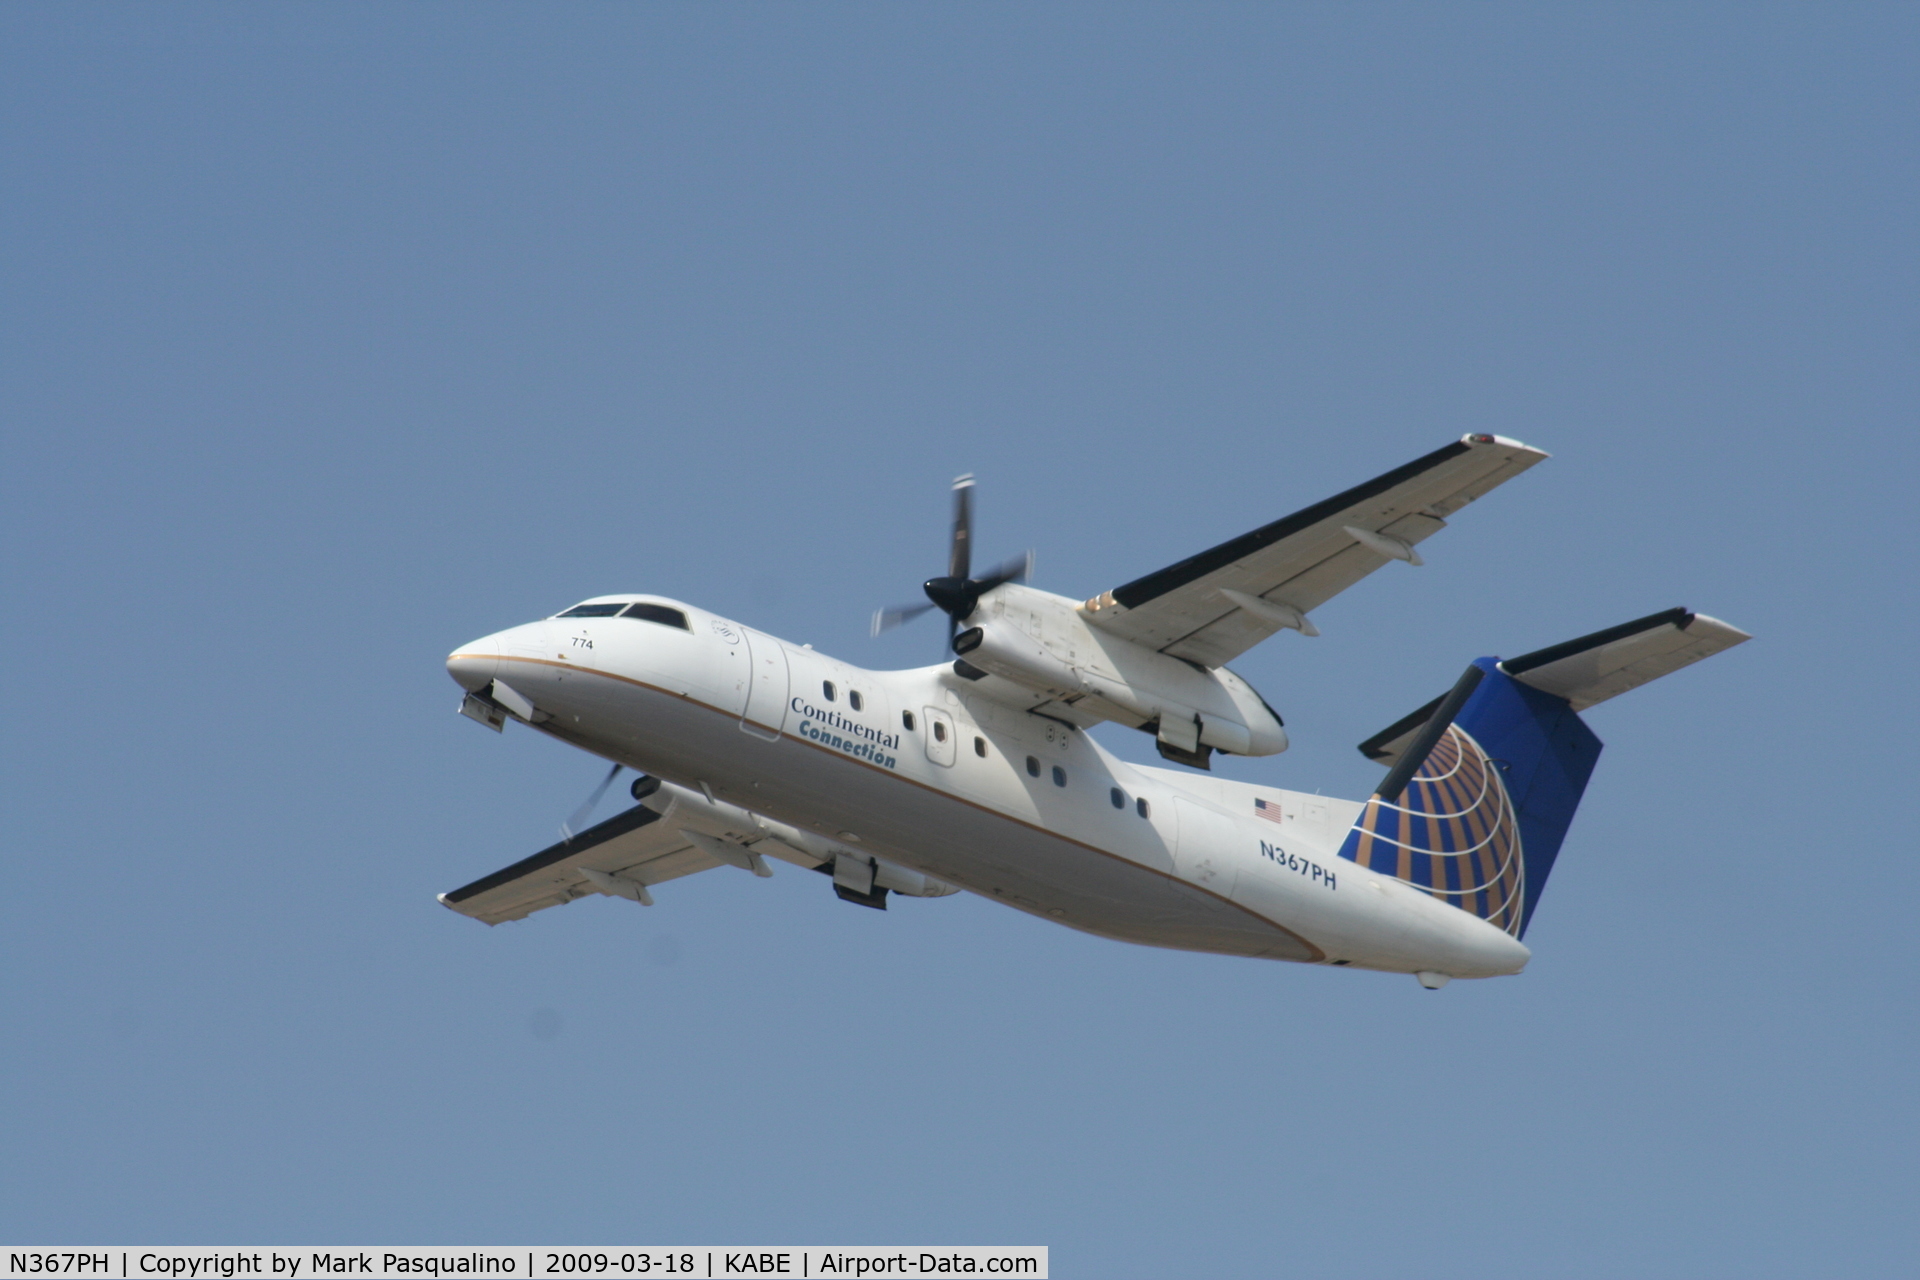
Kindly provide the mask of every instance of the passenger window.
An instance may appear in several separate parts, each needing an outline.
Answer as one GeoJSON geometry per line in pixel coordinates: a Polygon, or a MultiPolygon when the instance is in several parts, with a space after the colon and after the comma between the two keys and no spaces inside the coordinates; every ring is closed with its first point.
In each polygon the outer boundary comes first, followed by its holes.
{"type": "Polygon", "coordinates": [[[831,703],[835,701],[837,696],[835,684],[830,681],[823,681],[822,688],[823,696],[826,701],[831,703]]]}
{"type": "Polygon", "coordinates": [[[986,758],[988,754],[986,741],[982,737],[976,736],[974,739],[974,750],[976,755],[982,758],[986,758]]]}
{"type": "Polygon", "coordinates": [[[1052,769],[1052,777],[1054,784],[1058,787],[1065,787],[1067,779],[1065,770],[1061,767],[1055,765],[1052,769]]]}
{"type": "Polygon", "coordinates": [[[1125,797],[1123,793],[1119,788],[1115,787],[1110,789],[1110,798],[1112,806],[1116,809],[1124,809],[1126,805],[1125,797]]]}
{"type": "Polygon", "coordinates": [[[947,739],[947,728],[945,724],[936,720],[933,724],[933,730],[936,741],[944,743],[947,739]]]}
{"type": "Polygon", "coordinates": [[[690,631],[686,615],[680,610],[660,605],[648,603],[634,603],[626,608],[622,616],[651,622],[690,631]]]}
{"type": "Polygon", "coordinates": [[[902,711],[902,718],[903,726],[906,731],[911,732],[915,730],[915,716],[909,711],[902,711]]]}
{"type": "Polygon", "coordinates": [[[1150,805],[1146,798],[1142,797],[1136,799],[1135,806],[1138,816],[1144,819],[1150,819],[1150,805]]]}
{"type": "Polygon", "coordinates": [[[626,606],[618,601],[613,603],[587,604],[578,605],[556,616],[563,618],[611,617],[618,614],[626,606]]]}
{"type": "Polygon", "coordinates": [[[863,709],[863,699],[861,693],[856,690],[849,690],[848,696],[851,709],[858,711],[863,709]]]}
{"type": "Polygon", "coordinates": [[[1040,777],[1041,771],[1041,767],[1040,763],[1036,757],[1029,755],[1026,759],[1025,763],[1027,773],[1032,777],[1036,778],[1040,777]]]}

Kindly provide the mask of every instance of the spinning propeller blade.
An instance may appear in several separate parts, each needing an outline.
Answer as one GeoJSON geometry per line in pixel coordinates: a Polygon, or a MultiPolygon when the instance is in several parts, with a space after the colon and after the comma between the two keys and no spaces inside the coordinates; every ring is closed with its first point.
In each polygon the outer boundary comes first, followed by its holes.
{"type": "Polygon", "coordinates": [[[935,607],[932,603],[919,603],[910,605],[900,605],[881,609],[874,615],[871,634],[876,637],[910,621],[935,607]]]}
{"type": "Polygon", "coordinates": [[[1032,552],[1003,562],[981,578],[971,578],[972,508],[973,476],[966,473],[953,481],[953,514],[947,575],[922,584],[930,603],[894,606],[876,611],[872,623],[872,635],[879,636],[937,607],[949,616],[947,647],[949,653],[964,619],[974,611],[981,596],[1006,582],[1024,581],[1031,575],[1034,563],[1032,552]]]}
{"type": "Polygon", "coordinates": [[[1011,581],[1023,582],[1031,576],[1035,561],[1034,553],[1029,551],[1021,556],[1004,561],[985,577],[975,580],[979,587],[979,595],[995,587],[1011,581]]]}
{"type": "Polygon", "coordinates": [[[582,805],[578,807],[560,827],[563,841],[570,841],[586,821],[624,766],[616,762],[611,769],[582,805]]]}
{"type": "Polygon", "coordinates": [[[968,473],[956,478],[953,484],[954,514],[950,545],[949,577],[963,580],[969,578],[971,542],[971,494],[975,482],[972,474],[968,473]]]}

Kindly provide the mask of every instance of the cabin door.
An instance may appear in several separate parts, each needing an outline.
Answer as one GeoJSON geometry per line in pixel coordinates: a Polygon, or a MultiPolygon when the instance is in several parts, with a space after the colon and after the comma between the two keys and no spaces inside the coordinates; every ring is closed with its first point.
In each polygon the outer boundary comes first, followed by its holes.
{"type": "Polygon", "coordinates": [[[746,636],[751,675],[745,713],[741,721],[742,731],[770,740],[778,740],[785,721],[789,697],[789,676],[785,648],[779,640],[765,634],[742,628],[746,636]]]}

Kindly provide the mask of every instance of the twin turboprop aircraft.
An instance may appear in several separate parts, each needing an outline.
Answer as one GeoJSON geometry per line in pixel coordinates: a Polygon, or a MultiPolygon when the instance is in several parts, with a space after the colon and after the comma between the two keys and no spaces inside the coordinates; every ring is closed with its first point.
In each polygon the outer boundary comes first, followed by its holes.
{"type": "Polygon", "coordinates": [[[1513,440],[1475,433],[1295,514],[1081,602],[1024,586],[1028,560],[971,577],[971,478],[957,481],[949,572],[923,585],[929,603],[877,614],[876,631],[937,607],[948,616],[952,661],[911,671],[869,671],[677,601],[643,594],[607,595],[460,647],[446,665],[466,692],[460,712],[499,732],[510,718],[593,754],[638,773],[632,809],[575,834],[591,800],[554,846],[440,897],[449,908],[493,925],[598,894],[652,906],[659,885],[725,866],[767,877],[775,860],[823,873],[843,901],[884,909],[889,894],[937,898],[963,889],[1090,934],[1172,948],[1415,974],[1423,985],[1518,973],[1531,955],[1522,940],[1601,746],[1578,714],[1595,704],[1750,638],[1733,626],[1678,608],[1511,659],[1479,658],[1449,691],[1360,745],[1388,770],[1372,797],[1357,802],[1207,776],[1212,754],[1273,755],[1288,746],[1281,717],[1225,663],[1283,629],[1315,636],[1312,610],[1392,560],[1421,564],[1417,547],[1463,507],[1547,456],[1513,440]],[[1108,752],[1085,731],[1106,720],[1145,732],[1173,768],[1132,764],[1108,752]]]}

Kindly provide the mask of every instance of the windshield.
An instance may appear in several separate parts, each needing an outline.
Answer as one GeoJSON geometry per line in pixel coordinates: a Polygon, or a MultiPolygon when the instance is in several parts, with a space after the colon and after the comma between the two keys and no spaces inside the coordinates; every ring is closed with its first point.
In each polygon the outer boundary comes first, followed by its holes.
{"type": "Polygon", "coordinates": [[[628,607],[622,616],[652,622],[691,631],[686,616],[681,610],[657,604],[639,602],[628,607]]]}
{"type": "Polygon", "coordinates": [[[672,627],[691,632],[686,613],[679,609],[654,603],[616,601],[580,604],[555,616],[562,618],[599,618],[621,616],[672,627]]]}

